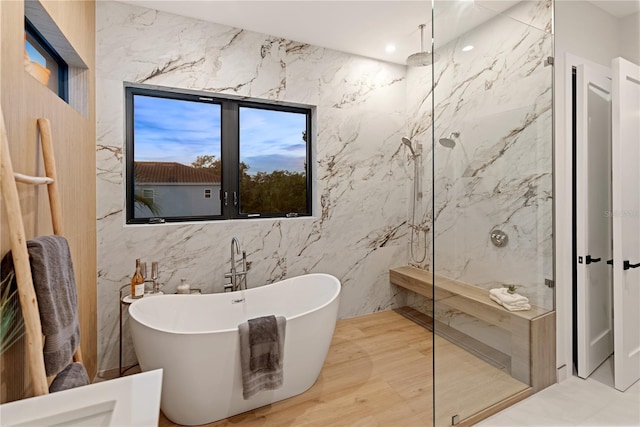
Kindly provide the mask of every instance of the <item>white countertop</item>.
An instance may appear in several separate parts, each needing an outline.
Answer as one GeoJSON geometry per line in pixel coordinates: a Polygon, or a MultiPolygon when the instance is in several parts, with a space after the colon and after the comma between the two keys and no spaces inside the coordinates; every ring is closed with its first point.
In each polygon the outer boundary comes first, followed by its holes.
{"type": "Polygon", "coordinates": [[[146,372],[63,391],[21,400],[0,405],[0,418],[2,426],[87,426],[143,426],[156,427],[159,421],[160,401],[162,382],[162,369],[146,372]]]}

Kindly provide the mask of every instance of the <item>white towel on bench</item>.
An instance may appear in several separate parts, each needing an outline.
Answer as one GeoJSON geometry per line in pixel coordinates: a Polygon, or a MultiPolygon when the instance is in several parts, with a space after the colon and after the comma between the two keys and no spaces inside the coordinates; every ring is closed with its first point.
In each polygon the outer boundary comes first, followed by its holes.
{"type": "Polygon", "coordinates": [[[488,292],[491,299],[508,310],[511,311],[525,311],[531,309],[528,298],[524,296],[517,294],[513,294],[509,293],[507,288],[499,288],[495,289],[492,289],[488,292]]]}

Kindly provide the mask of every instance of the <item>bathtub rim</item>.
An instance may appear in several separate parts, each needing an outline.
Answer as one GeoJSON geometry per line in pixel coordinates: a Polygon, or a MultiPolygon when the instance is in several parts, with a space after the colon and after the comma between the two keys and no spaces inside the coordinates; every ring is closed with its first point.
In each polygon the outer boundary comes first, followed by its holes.
{"type": "MultiPolygon", "coordinates": [[[[277,285],[285,281],[293,280],[300,277],[317,276],[322,276],[330,278],[337,286],[333,295],[324,303],[314,308],[286,318],[287,322],[314,312],[318,311],[330,305],[340,296],[342,285],[339,279],[331,274],[323,273],[311,273],[296,276],[261,286],[244,290],[236,291],[229,293],[212,293],[201,295],[166,294],[161,297],[196,298],[205,298],[218,295],[239,294],[277,285]]],[[[133,302],[129,307],[129,315],[132,321],[156,331],[164,333],[179,335],[205,335],[223,333],[237,332],[238,326],[232,328],[203,331],[176,331],[158,327],[143,321],[136,317],[137,305],[153,298],[142,298],[133,302]]]]}

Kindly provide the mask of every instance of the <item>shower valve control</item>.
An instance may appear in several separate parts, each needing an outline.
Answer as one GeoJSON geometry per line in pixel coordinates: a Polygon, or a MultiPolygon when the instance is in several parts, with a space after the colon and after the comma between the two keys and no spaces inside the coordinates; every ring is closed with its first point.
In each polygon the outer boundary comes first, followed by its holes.
{"type": "Polygon", "coordinates": [[[508,241],[508,235],[504,232],[501,230],[493,230],[490,234],[490,239],[494,246],[499,247],[503,247],[507,245],[508,241]]]}

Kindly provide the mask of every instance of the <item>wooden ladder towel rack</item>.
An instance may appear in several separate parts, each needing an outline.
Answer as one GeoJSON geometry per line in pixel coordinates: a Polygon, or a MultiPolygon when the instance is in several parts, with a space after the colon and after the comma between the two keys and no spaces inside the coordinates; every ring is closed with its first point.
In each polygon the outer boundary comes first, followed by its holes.
{"type": "MultiPolygon", "coordinates": [[[[41,141],[46,177],[35,177],[14,173],[8,145],[8,139],[3,114],[0,108],[0,134],[1,144],[0,161],[1,167],[0,182],[5,206],[10,237],[10,244],[14,265],[19,297],[24,323],[27,348],[27,356],[34,396],[48,394],[49,382],[54,378],[47,378],[44,363],[42,326],[31,271],[22,216],[16,182],[34,185],[47,185],[48,195],[54,235],[62,235],[62,217],[50,123],[48,119],[40,118],[37,121],[41,141]]],[[[74,362],[83,363],[79,345],[73,357],[74,362]]]]}

